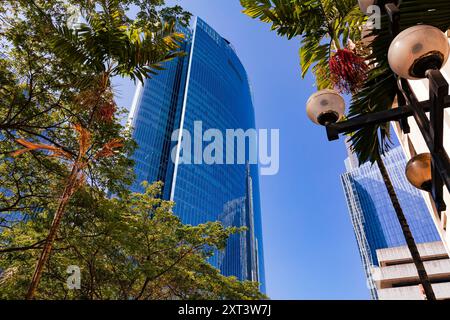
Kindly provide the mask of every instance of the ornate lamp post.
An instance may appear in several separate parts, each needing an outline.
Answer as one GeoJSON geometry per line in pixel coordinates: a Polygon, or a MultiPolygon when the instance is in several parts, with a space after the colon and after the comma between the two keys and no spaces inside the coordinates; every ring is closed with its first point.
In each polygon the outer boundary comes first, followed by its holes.
{"type": "MultiPolygon", "coordinates": [[[[328,117],[327,121],[312,120],[317,123],[326,126],[327,136],[330,141],[339,139],[339,134],[346,134],[351,133],[369,125],[375,125],[393,121],[400,121],[404,133],[409,133],[408,118],[413,116],[430,150],[431,160],[430,173],[432,177],[430,185],[427,189],[431,194],[439,212],[446,211],[446,206],[443,200],[443,190],[444,184],[450,191],[450,159],[443,146],[444,109],[450,107],[449,85],[440,71],[449,58],[450,50],[448,39],[442,31],[432,26],[424,25],[418,25],[407,29],[397,35],[395,31],[399,29],[399,9],[392,3],[387,3],[384,10],[390,17],[392,33],[395,37],[390,46],[388,57],[391,68],[398,76],[399,107],[390,110],[374,113],[370,113],[354,117],[338,123],[339,118],[328,117]],[[408,79],[422,79],[426,77],[429,81],[429,100],[420,103],[407,80],[408,79]],[[429,120],[425,113],[430,112],[429,120]]],[[[310,117],[318,116],[323,108],[315,102],[320,92],[313,95],[308,102],[308,113],[310,117]]],[[[374,4],[375,0],[360,1],[361,8],[365,8],[361,2],[374,4]]],[[[337,104],[333,108],[342,110],[341,106],[337,104]]],[[[337,103],[338,99],[334,99],[329,102],[337,103]]]]}
{"type": "MultiPolygon", "coordinates": [[[[359,0],[360,8],[366,13],[370,5],[380,5],[383,12],[388,15],[390,22],[390,31],[394,39],[389,48],[388,58],[391,69],[398,75],[397,82],[398,86],[397,93],[399,107],[384,111],[356,116],[344,121],[340,121],[345,108],[342,104],[342,100],[335,97],[336,93],[331,90],[321,91],[315,94],[307,101],[307,114],[313,122],[325,126],[329,141],[338,140],[340,134],[349,134],[367,126],[381,124],[397,120],[405,134],[410,132],[407,119],[413,116],[431,153],[418,155],[409,161],[406,168],[406,175],[411,184],[420,189],[430,192],[433,198],[438,211],[446,211],[446,206],[443,200],[443,190],[444,184],[450,191],[450,159],[443,146],[444,109],[450,106],[449,85],[440,71],[449,58],[450,52],[449,42],[444,33],[432,26],[420,25],[409,28],[400,33],[400,11],[398,7],[400,0],[359,0]],[[425,79],[429,80],[429,101],[419,102],[407,79],[425,79]],[[430,112],[430,119],[425,113],[430,112]]],[[[436,298],[419,253],[406,221],[403,221],[402,229],[406,239],[410,239],[408,246],[419,274],[419,278],[424,289],[427,299],[435,300],[436,298]]],[[[401,209],[396,211],[400,221],[406,219],[401,209]]]]}

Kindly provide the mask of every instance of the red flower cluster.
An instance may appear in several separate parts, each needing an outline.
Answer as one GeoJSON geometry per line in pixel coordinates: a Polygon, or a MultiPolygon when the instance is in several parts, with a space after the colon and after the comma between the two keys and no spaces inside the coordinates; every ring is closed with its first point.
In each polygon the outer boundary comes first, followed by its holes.
{"type": "Polygon", "coordinates": [[[367,78],[368,65],[366,64],[365,59],[357,55],[354,51],[347,49],[339,49],[330,59],[329,65],[331,74],[331,78],[334,84],[336,90],[342,93],[353,94],[357,92],[362,86],[367,78]]]}

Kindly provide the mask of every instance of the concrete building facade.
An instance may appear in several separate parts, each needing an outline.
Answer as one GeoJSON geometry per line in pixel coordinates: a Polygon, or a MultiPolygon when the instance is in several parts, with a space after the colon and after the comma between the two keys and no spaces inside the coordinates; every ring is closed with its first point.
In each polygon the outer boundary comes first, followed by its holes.
{"type": "MultiPolygon", "coordinates": [[[[381,249],[377,250],[377,259],[380,266],[372,268],[372,276],[377,288],[378,298],[381,300],[424,300],[425,296],[420,284],[417,270],[413,262],[411,255],[407,246],[396,247],[381,249]]],[[[418,248],[426,270],[436,296],[437,300],[446,300],[450,299],[450,260],[445,247],[442,242],[434,242],[418,244],[418,248]]]]}

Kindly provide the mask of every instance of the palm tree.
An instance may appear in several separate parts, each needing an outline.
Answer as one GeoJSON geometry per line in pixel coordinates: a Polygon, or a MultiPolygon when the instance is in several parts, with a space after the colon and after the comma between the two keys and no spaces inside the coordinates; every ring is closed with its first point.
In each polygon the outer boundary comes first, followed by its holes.
{"type": "Polygon", "coordinates": [[[72,102],[89,109],[89,116],[85,118],[79,117],[75,126],[77,132],[79,149],[71,154],[60,148],[50,145],[36,144],[19,139],[17,142],[26,148],[12,153],[15,157],[26,152],[43,149],[62,159],[64,163],[69,164],[69,174],[65,182],[50,229],[34,272],[26,298],[33,300],[44,268],[47,262],[68,202],[84,181],[83,171],[94,158],[112,156],[115,148],[121,147],[121,141],[113,140],[100,147],[92,146],[90,129],[94,130],[96,120],[111,121],[116,109],[111,82],[112,76],[120,76],[142,81],[163,68],[163,63],[182,55],[180,43],[184,36],[175,31],[175,22],[165,22],[159,19],[137,23],[128,19],[122,2],[127,1],[113,0],[86,1],[87,5],[83,7],[83,17],[85,22],[70,27],[63,23],[56,22],[33,0],[23,0],[35,13],[35,17],[39,27],[46,31],[47,40],[57,58],[67,62],[77,73],[76,86],[80,90],[72,102]]]}
{"type": "Polygon", "coordinates": [[[244,8],[243,12],[253,18],[258,18],[264,22],[273,24],[271,28],[280,35],[288,38],[301,37],[300,57],[302,77],[306,75],[311,68],[316,77],[316,82],[318,90],[333,87],[333,83],[330,77],[330,61],[337,52],[345,48],[349,39],[359,39],[361,33],[358,27],[363,24],[365,17],[355,5],[356,0],[342,0],[338,1],[326,0],[313,0],[309,1],[291,0],[240,0],[244,8]]]}
{"type": "Polygon", "coordinates": [[[414,238],[411,231],[407,220],[402,209],[388,172],[380,153],[375,158],[390,199],[398,219],[406,242],[419,276],[420,282],[424,290],[426,296],[428,300],[437,300],[430,282],[424,265],[419,252],[414,238]]]}
{"type": "MultiPolygon", "coordinates": [[[[333,57],[332,50],[339,50],[339,41],[345,44],[348,38],[358,42],[361,38],[362,25],[365,21],[356,0],[344,0],[340,1],[328,0],[294,1],[288,0],[241,0],[243,12],[253,18],[258,18],[264,22],[272,24],[272,30],[276,30],[279,35],[290,38],[301,36],[300,56],[301,60],[302,76],[306,74],[311,66],[319,89],[330,88],[337,85],[327,78],[333,57]]],[[[369,36],[377,36],[370,46],[371,55],[363,56],[365,61],[369,61],[368,70],[360,70],[366,72],[366,78],[353,90],[349,90],[352,94],[352,103],[347,117],[352,117],[367,113],[390,109],[397,94],[396,77],[390,69],[387,60],[387,52],[392,39],[389,30],[389,22],[386,16],[382,17],[380,30],[375,29],[369,36]]],[[[360,163],[370,162],[377,163],[407,244],[416,267],[427,299],[432,300],[436,299],[414,239],[381,155],[390,148],[390,127],[388,123],[383,125],[368,126],[352,134],[350,138],[352,152],[356,153],[360,163]]],[[[404,29],[420,22],[433,25],[445,30],[449,28],[450,7],[447,0],[437,0],[430,3],[426,0],[403,0],[401,7],[402,16],[400,28],[404,29]]]]}

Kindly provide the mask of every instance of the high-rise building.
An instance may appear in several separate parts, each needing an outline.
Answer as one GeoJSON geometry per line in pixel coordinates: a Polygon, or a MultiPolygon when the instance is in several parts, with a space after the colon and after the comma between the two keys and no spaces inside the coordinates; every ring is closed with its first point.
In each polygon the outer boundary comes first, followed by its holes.
{"type": "MultiPolygon", "coordinates": [[[[187,55],[165,64],[165,69],[137,89],[129,119],[133,129],[133,136],[138,144],[138,148],[134,156],[137,181],[133,187],[133,191],[142,191],[141,181],[164,181],[163,197],[177,203],[173,211],[187,224],[196,225],[210,221],[220,221],[227,226],[247,227],[247,231],[230,237],[226,250],[215,255],[210,261],[215,266],[226,276],[235,276],[239,279],[261,282],[261,290],[265,292],[264,265],[258,173],[258,165],[248,159],[232,164],[207,164],[202,157],[204,144],[202,140],[203,132],[212,129],[219,131],[225,136],[228,129],[245,131],[255,128],[255,117],[250,87],[246,72],[231,44],[201,19],[197,18],[192,29],[183,30],[186,35],[183,47],[187,55]],[[192,146],[192,165],[183,160],[186,152],[181,142],[192,146]],[[186,132],[190,133],[190,137],[186,137],[186,132]],[[175,133],[176,139],[172,141],[175,133]]],[[[238,159],[235,153],[234,160],[238,159]]]]}
{"type": "MultiPolygon", "coordinates": [[[[379,263],[376,250],[407,245],[377,164],[366,163],[359,167],[352,154],[346,161],[346,171],[341,177],[349,211],[368,284],[373,299],[379,299],[372,272],[374,268],[379,267],[379,263]]],[[[401,205],[410,227],[414,238],[417,243],[435,242],[441,240],[433,221],[430,216],[426,205],[419,191],[409,184],[405,175],[406,158],[399,146],[386,154],[383,158],[401,205]]]]}

